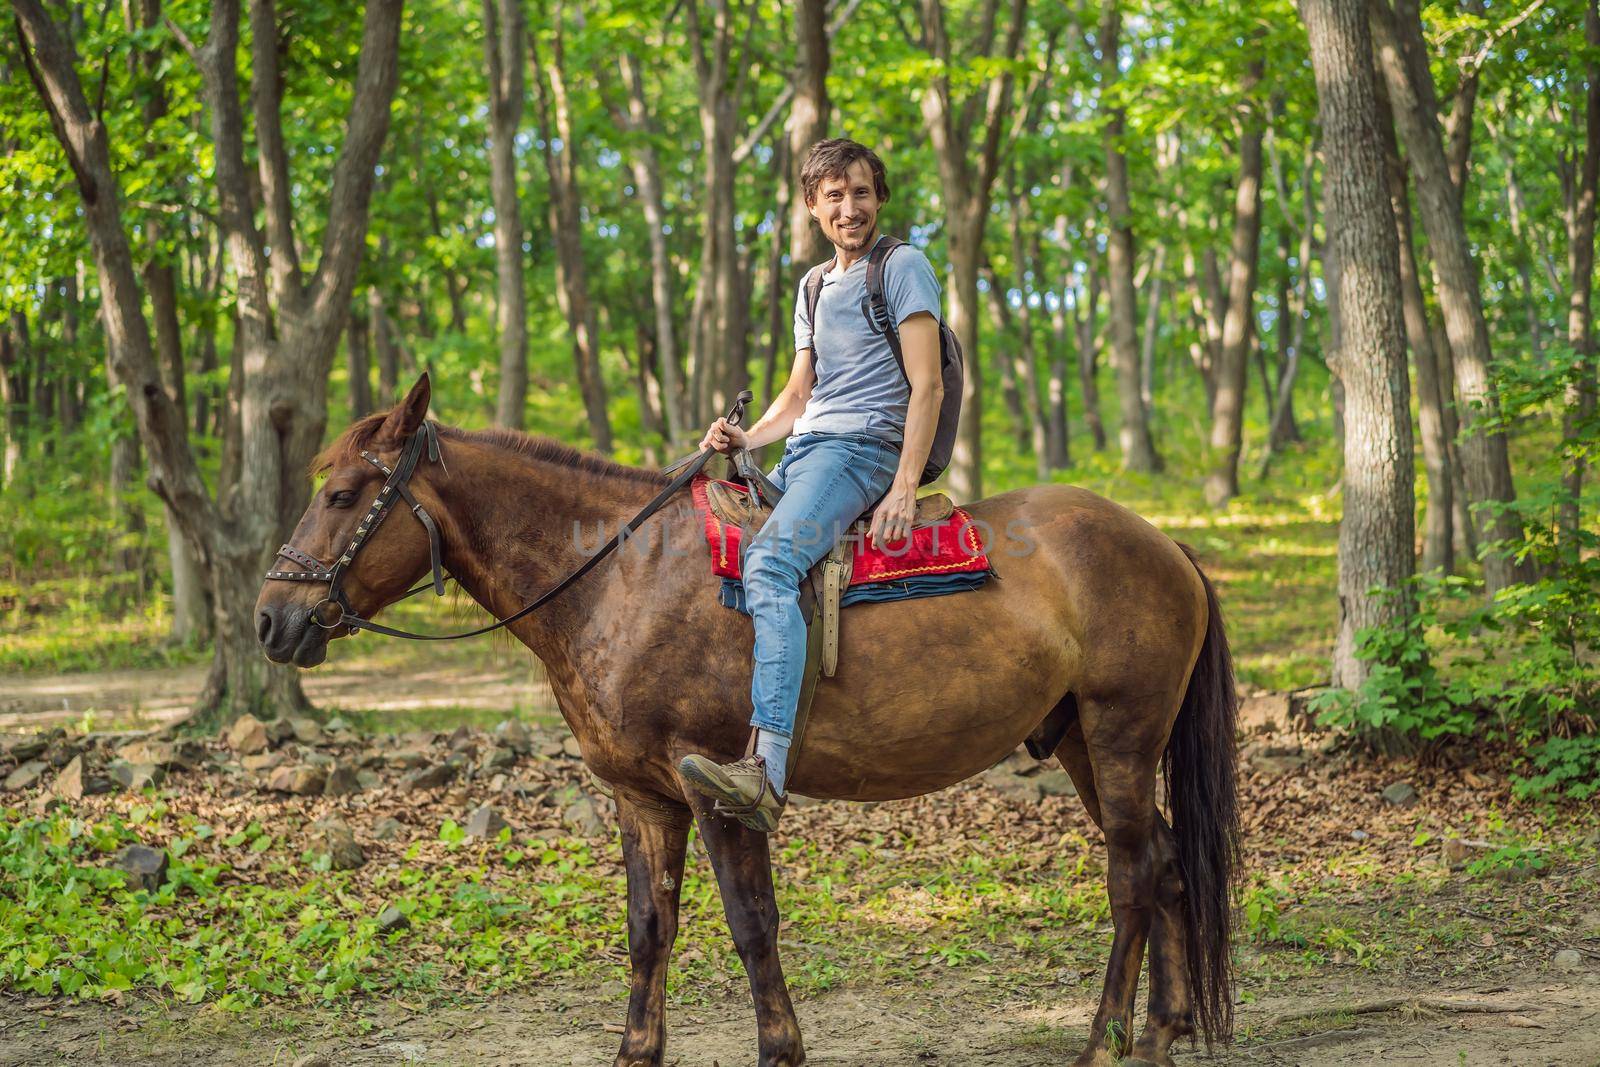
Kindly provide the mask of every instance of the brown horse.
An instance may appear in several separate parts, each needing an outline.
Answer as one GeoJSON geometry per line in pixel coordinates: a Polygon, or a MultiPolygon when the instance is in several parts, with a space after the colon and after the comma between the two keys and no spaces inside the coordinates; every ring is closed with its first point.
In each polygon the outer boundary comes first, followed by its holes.
{"type": "MultiPolygon", "coordinates": [[[[1213,589],[1186,550],[1123,507],[1081,489],[1044,484],[976,502],[968,511],[991,531],[990,556],[1000,577],[977,590],[932,600],[854,605],[845,614],[837,673],[819,682],[791,787],[805,796],[859,800],[904,798],[950,786],[999,762],[1029,738],[1053,747],[1106,840],[1114,935],[1103,993],[1080,1064],[1168,1062],[1171,1042],[1198,1029],[1209,1043],[1231,1034],[1230,891],[1236,856],[1234,693],[1229,652],[1213,589]],[[1151,985],[1146,1028],[1130,1050],[1126,1045],[1146,943],[1151,985]],[[1157,781],[1165,769],[1171,826],[1157,807],[1157,781]]],[[[589,768],[615,789],[627,876],[631,996],[617,1065],[661,1065],[665,1042],[665,977],[675,933],[688,827],[696,822],[713,863],[731,932],[751,981],[762,1065],[800,1065],[805,1053],[777,953],[778,921],[766,837],[711,812],[674,770],[687,752],[735,758],[747,740],[752,633],[746,617],[719,605],[689,493],[679,493],[618,552],[511,630],[537,655],[589,768]]],[[[437,524],[444,562],[461,588],[502,619],[575,570],[595,548],[598,526],[613,531],[667,484],[665,477],[506,430],[468,432],[428,423],[429,383],[425,375],[397,407],[352,425],[320,458],[327,475],[290,541],[313,562],[338,557],[385,480],[363,449],[391,469],[413,434],[436,440],[440,462],[418,461],[409,490],[437,524]]],[[[382,527],[342,574],[349,609],[367,617],[393,602],[431,568],[425,525],[400,515],[382,527]]],[[[330,631],[312,623],[321,587],[269,579],[256,606],[260,640],[270,659],[310,667],[324,660],[330,631]]]]}

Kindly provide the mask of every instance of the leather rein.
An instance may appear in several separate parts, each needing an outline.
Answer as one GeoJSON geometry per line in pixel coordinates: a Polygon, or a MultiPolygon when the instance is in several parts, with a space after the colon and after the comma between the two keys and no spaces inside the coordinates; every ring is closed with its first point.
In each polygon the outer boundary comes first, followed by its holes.
{"type": "MultiPolygon", "coordinates": [[[[434,425],[425,421],[406,442],[394,467],[387,466],[374,454],[364,450],[358,456],[386,475],[386,480],[340,557],[330,566],[288,544],[281,545],[276,557],[298,564],[308,570],[269,570],[264,577],[269,580],[328,583],[327,595],[311,609],[311,620],[328,631],[347,627],[352,633],[361,630],[416,641],[444,641],[476,637],[507,627],[549,602],[593,569],[700,472],[715,452],[705,448],[670,465],[660,473],[677,476],[581,565],[552,588],[505,619],[471,631],[440,635],[414,633],[379,624],[354,612],[339,583],[347,569],[390,512],[397,497],[404,502],[427,531],[430,548],[431,580],[404,593],[401,600],[431,588],[441,597],[445,591],[445,574],[437,525],[408,487],[409,480],[425,454],[429,462],[442,463],[437,433],[434,425]]],[[[741,392],[726,417],[730,424],[737,426],[752,395],[749,390],[741,392]]]]}

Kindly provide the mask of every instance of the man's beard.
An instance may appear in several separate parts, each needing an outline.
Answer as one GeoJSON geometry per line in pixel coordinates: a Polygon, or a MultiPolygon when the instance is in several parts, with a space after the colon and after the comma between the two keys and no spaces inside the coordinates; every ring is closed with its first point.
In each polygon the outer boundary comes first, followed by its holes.
{"type": "Polygon", "coordinates": [[[854,231],[846,231],[841,226],[837,228],[840,246],[852,251],[856,250],[864,246],[875,237],[877,232],[876,221],[869,223],[854,231]]]}

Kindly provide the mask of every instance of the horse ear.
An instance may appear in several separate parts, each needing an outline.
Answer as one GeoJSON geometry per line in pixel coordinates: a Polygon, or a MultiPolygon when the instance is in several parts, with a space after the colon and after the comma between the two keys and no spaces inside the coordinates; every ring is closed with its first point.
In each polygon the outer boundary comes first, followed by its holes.
{"type": "Polygon", "coordinates": [[[390,411],[377,435],[379,439],[398,442],[407,438],[421,426],[428,413],[431,396],[431,382],[428,372],[424,371],[402,401],[390,411]]]}

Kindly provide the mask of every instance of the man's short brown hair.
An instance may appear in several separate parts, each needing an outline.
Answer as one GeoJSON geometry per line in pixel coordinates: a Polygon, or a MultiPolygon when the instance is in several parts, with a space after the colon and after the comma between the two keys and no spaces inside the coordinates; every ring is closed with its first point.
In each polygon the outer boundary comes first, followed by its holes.
{"type": "Polygon", "coordinates": [[[854,141],[846,138],[834,138],[815,143],[808,153],[800,170],[800,181],[805,202],[809,205],[814,203],[820,183],[824,180],[845,177],[849,168],[858,161],[866,161],[873,177],[876,194],[880,202],[888,202],[890,195],[884,164],[874,151],[854,141]]]}

